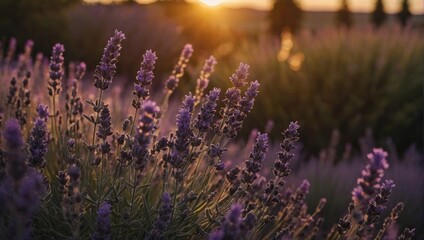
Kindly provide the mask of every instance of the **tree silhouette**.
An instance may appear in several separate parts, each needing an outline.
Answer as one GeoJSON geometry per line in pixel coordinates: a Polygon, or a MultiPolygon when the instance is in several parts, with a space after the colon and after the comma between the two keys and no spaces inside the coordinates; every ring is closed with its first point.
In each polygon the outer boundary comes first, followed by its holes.
{"type": "Polygon", "coordinates": [[[347,0],[342,0],[341,2],[341,6],[336,15],[336,24],[338,27],[342,27],[351,28],[353,24],[352,14],[348,6],[347,0]]]}
{"type": "Polygon", "coordinates": [[[408,21],[412,15],[409,9],[409,5],[408,0],[403,0],[402,3],[401,7],[401,11],[397,14],[398,19],[402,27],[404,27],[406,26],[408,21]]]}
{"type": "Polygon", "coordinates": [[[302,15],[302,11],[295,0],[276,0],[272,9],[269,16],[270,20],[270,29],[271,33],[276,34],[274,35],[280,36],[282,31],[286,29],[293,33],[294,33],[298,30],[300,26],[300,22],[302,15]]]}
{"type": "Polygon", "coordinates": [[[387,15],[384,10],[384,6],[382,0],[377,0],[376,2],[374,11],[372,12],[371,19],[372,24],[377,28],[381,27],[387,18],[387,15]]]}

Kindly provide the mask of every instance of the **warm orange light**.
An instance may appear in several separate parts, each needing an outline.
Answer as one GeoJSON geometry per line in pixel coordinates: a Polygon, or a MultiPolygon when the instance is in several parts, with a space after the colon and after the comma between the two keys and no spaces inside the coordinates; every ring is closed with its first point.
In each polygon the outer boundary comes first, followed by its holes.
{"type": "Polygon", "coordinates": [[[222,3],[222,0],[200,0],[200,2],[208,6],[212,7],[217,6],[222,3]]]}

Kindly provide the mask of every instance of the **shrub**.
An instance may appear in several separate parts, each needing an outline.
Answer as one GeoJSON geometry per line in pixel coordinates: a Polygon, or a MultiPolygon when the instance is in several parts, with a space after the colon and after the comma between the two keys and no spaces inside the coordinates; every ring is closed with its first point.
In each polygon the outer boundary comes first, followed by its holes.
{"type": "MultiPolygon", "coordinates": [[[[111,100],[107,97],[113,84],[121,49],[126,35],[116,30],[105,47],[102,57],[93,74],[95,96],[83,103],[80,82],[85,71],[85,64],[78,62],[73,73],[64,74],[64,45],[54,45],[47,72],[39,57],[33,64],[25,53],[15,65],[2,60],[1,79],[3,85],[11,78],[10,87],[1,95],[6,97],[1,120],[2,134],[0,167],[0,220],[1,238],[18,239],[37,238],[110,239],[115,238],[142,239],[276,239],[291,238],[304,239],[324,235],[320,231],[323,219],[319,216],[327,200],[321,199],[313,211],[308,210],[306,199],[311,184],[306,179],[293,191],[285,187],[286,179],[291,174],[290,163],[294,156],[293,151],[299,138],[299,124],[292,121],[285,131],[269,178],[260,177],[269,146],[267,133],[256,136],[250,155],[243,164],[229,168],[221,159],[230,140],[236,137],[254,104],[259,88],[258,80],[248,83],[249,65],[242,63],[230,77],[232,86],[222,93],[222,107],[218,108],[220,90],[215,88],[205,94],[186,95],[177,113],[175,126],[168,135],[161,132],[161,120],[167,111],[168,101],[183,75],[193,51],[192,45],[187,44],[166,83],[164,94],[158,105],[153,99],[149,90],[154,76],[153,71],[157,58],[153,51],[145,52],[134,86],[132,105],[118,99],[111,100]],[[120,122],[114,116],[134,112],[120,122]],[[39,105],[34,112],[33,105],[50,100],[50,106],[39,105]],[[44,82],[47,73],[50,80],[44,82]],[[45,88],[35,88],[39,84],[45,88]]],[[[395,185],[391,180],[382,180],[387,164],[387,153],[381,149],[374,149],[368,156],[368,162],[353,192],[348,214],[341,218],[328,234],[329,238],[373,237],[382,238],[393,226],[403,205],[397,205],[381,229],[377,224],[395,185]]],[[[214,71],[205,63],[200,83],[207,84],[208,73],[214,71]]],[[[401,238],[409,238],[415,231],[406,228],[401,238]]],[[[198,86],[198,90],[207,88],[198,86]]]]}

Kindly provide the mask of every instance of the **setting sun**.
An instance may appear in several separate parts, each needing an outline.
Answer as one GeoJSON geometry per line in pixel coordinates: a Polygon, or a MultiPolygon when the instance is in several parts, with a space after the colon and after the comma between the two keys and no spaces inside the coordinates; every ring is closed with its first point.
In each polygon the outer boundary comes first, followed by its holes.
{"type": "Polygon", "coordinates": [[[200,2],[208,6],[216,6],[222,3],[222,0],[200,0],[200,2]]]}

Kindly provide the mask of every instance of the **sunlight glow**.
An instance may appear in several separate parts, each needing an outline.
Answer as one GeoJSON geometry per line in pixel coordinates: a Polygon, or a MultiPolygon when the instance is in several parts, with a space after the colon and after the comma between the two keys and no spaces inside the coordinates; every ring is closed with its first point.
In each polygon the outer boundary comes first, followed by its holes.
{"type": "Polygon", "coordinates": [[[217,6],[222,3],[222,0],[200,0],[200,2],[208,6],[215,7],[213,6],[217,6]]]}

